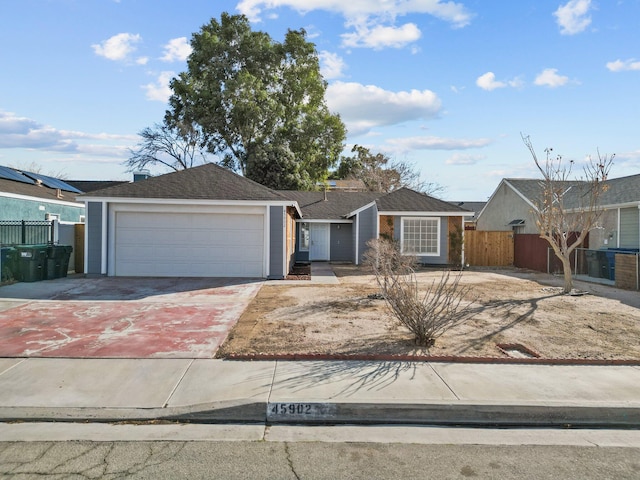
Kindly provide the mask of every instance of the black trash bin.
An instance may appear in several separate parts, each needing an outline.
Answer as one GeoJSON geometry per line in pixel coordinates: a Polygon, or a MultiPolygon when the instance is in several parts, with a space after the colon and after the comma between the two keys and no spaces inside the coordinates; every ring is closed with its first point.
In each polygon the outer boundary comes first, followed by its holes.
{"type": "Polygon", "coordinates": [[[11,247],[0,247],[0,281],[9,281],[18,279],[19,275],[18,271],[17,252],[15,248],[11,247]]]}
{"type": "Polygon", "coordinates": [[[46,271],[44,277],[48,280],[58,278],[57,273],[59,266],[60,260],[59,247],[52,245],[47,247],[46,271]]]}
{"type": "Polygon", "coordinates": [[[19,279],[24,282],[29,282],[40,281],[44,279],[46,274],[47,246],[45,245],[26,245],[16,247],[18,260],[19,279]]]}
{"type": "Polygon", "coordinates": [[[594,278],[601,278],[601,271],[599,262],[597,252],[590,250],[586,250],[586,256],[588,272],[588,276],[594,278]]]}
{"type": "Polygon", "coordinates": [[[57,266],[58,270],[57,271],[58,278],[66,277],[69,269],[70,256],[73,250],[73,246],[62,245],[64,246],[59,246],[60,254],[60,262],[57,266]]]}

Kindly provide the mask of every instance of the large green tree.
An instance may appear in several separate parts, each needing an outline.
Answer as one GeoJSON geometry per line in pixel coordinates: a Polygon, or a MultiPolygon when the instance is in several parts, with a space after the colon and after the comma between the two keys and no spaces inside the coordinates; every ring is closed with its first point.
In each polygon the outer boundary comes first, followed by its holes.
{"type": "Polygon", "coordinates": [[[318,57],[314,44],[307,41],[305,30],[288,30],[283,43],[275,41],[266,33],[252,30],[246,16],[223,13],[220,20],[213,19],[191,38],[193,51],[188,60],[188,68],[170,83],[173,91],[165,118],[166,125],[198,125],[207,149],[221,158],[224,165],[269,187],[283,189],[310,189],[326,178],[329,168],[335,166],[342,150],[346,132],[340,117],[330,112],[325,101],[326,83],[320,73],[318,57]]]}

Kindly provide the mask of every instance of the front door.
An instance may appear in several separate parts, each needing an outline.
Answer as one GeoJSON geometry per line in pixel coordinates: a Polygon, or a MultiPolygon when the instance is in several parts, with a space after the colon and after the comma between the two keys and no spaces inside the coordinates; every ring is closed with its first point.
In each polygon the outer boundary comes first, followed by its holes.
{"type": "Polygon", "coordinates": [[[310,223],[310,237],[309,260],[312,261],[329,261],[329,224],[325,223],[310,223]]]}

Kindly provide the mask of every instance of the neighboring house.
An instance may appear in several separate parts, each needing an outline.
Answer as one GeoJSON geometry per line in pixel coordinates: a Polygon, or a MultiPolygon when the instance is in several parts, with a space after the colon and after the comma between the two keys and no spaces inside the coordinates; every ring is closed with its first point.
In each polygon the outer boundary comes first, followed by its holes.
{"type": "Polygon", "coordinates": [[[390,194],[334,191],[320,192],[274,191],[214,164],[206,165],[92,192],[81,197],[86,203],[87,214],[85,270],[87,274],[118,276],[220,276],[270,278],[284,278],[295,261],[340,261],[360,263],[368,240],[384,235],[399,240],[405,251],[417,254],[424,264],[444,265],[450,262],[449,233],[463,228],[463,218],[473,214],[457,206],[407,189],[400,189],[390,194]]]}
{"type": "Polygon", "coordinates": [[[84,204],[76,199],[76,195],[82,193],[78,189],[59,179],[35,173],[23,171],[8,167],[0,166],[0,220],[48,220],[57,219],[64,222],[81,222],[84,216],[85,209],[84,204]]]}
{"type": "Polygon", "coordinates": [[[88,193],[97,190],[102,189],[121,184],[128,183],[130,182],[126,181],[115,181],[93,180],[66,180],[66,183],[78,189],[83,193],[88,193]]]}
{"type": "Polygon", "coordinates": [[[452,204],[469,211],[473,212],[473,216],[465,218],[465,230],[476,230],[476,225],[477,217],[482,209],[483,209],[487,202],[476,202],[454,201],[450,201],[452,204]]]}
{"type": "MultiPolygon", "coordinates": [[[[640,248],[640,174],[606,181],[606,188],[600,199],[600,205],[604,210],[597,227],[590,232],[589,245],[590,249],[609,248],[640,248]]],[[[479,215],[476,224],[478,230],[491,231],[512,231],[516,233],[539,234],[535,220],[536,205],[541,192],[541,179],[503,179],[479,215]]],[[[565,204],[566,208],[579,207],[578,199],[571,195],[571,189],[578,191],[576,187],[577,182],[565,182],[569,193],[565,204]]]]}

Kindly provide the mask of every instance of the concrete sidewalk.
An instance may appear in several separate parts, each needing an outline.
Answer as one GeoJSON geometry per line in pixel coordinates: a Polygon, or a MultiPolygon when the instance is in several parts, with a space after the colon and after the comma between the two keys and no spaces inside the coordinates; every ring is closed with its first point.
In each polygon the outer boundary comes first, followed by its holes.
{"type": "Polygon", "coordinates": [[[199,422],[256,422],[274,424],[393,424],[469,425],[478,426],[525,426],[640,427],[640,366],[574,366],[342,361],[276,361],[252,362],[205,359],[102,359],[1,358],[0,363],[0,421],[126,421],[169,420],[199,422]]]}

